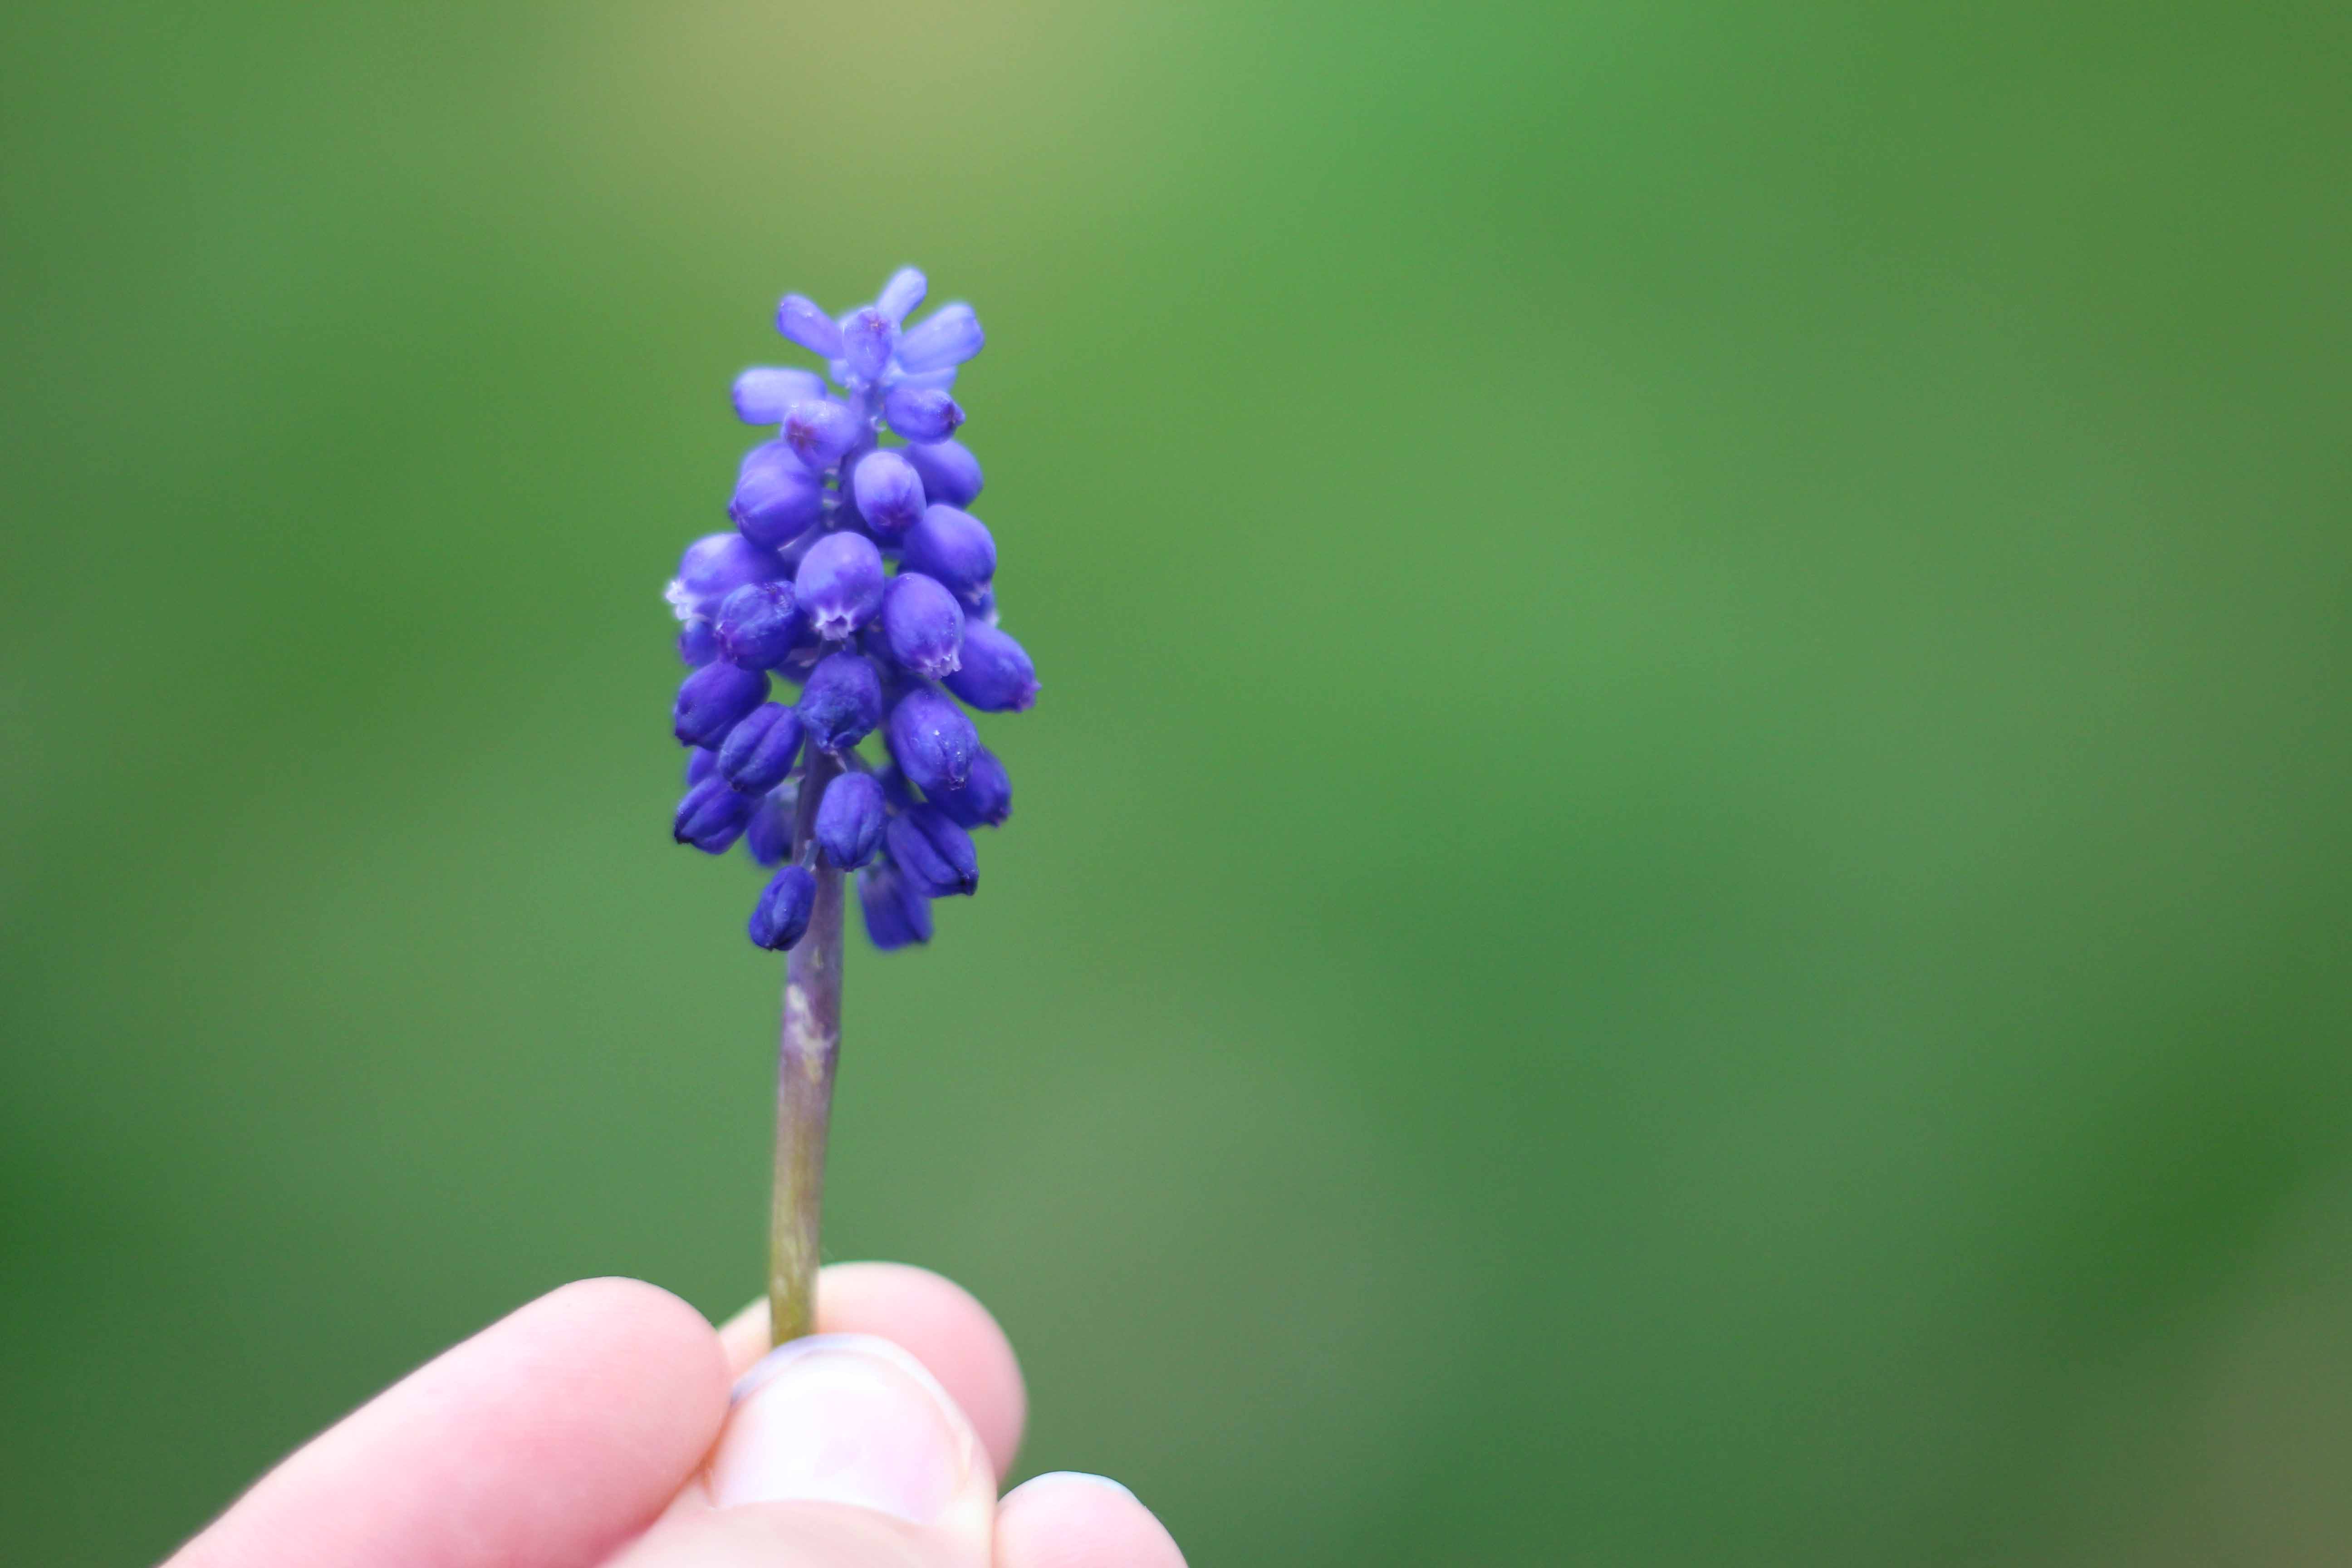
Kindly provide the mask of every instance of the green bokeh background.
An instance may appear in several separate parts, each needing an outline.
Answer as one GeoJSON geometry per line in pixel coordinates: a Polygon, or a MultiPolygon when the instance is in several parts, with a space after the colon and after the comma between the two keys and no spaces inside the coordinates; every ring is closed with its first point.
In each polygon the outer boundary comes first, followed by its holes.
{"type": "Polygon", "coordinates": [[[834,1254],[918,1259],[971,1284],[1023,1347],[1035,1409],[1024,1465],[1122,1476],[1206,1564],[2333,1563],[2352,1555],[2352,15],[2339,5],[14,5],[0,22],[0,1531],[9,1561],[135,1563],[160,1554],[279,1452],[444,1343],[566,1278],[632,1272],[723,1314],[759,1289],[776,967],[740,941],[751,871],[675,850],[664,577],[685,540],[717,526],[743,435],[723,399],[786,287],[843,304],[909,259],[982,310],[992,344],[963,382],[1009,616],[1048,683],[1033,714],[989,723],[1020,804],[931,952],[854,957],[828,1234],[834,1254]]]}

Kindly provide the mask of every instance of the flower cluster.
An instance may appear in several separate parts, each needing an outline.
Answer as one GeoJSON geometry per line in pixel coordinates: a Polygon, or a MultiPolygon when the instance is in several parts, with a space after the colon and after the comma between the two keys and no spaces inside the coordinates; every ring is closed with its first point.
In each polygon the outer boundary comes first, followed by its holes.
{"type": "Polygon", "coordinates": [[[967,509],[982,489],[980,464],[954,436],[965,415],[950,393],[960,366],[981,350],[984,333],[969,306],[950,303],[910,328],[903,323],[927,292],[923,274],[908,268],[893,276],[875,301],[835,319],[798,294],[778,308],[778,331],[825,361],[825,374],[792,367],[749,369],[733,384],[734,407],[745,423],[779,428],[744,456],[729,510],[735,529],[691,543],[666,595],[680,622],[678,654],[690,668],[674,704],[674,734],[691,750],[674,837],[716,856],[741,841],[756,864],[776,869],[757,900],[748,931],[761,948],[789,950],[809,927],[819,861],[855,870],[866,931],[885,950],[929,940],[932,900],[976,890],[978,860],[970,830],[1002,824],[1011,812],[1010,781],[965,712],[1025,710],[1039,689],[1030,658],[997,624],[994,538],[967,509]],[[857,749],[877,732],[888,761],[877,766],[857,749]],[[799,689],[788,702],[772,695],[775,679],[799,689]]]}

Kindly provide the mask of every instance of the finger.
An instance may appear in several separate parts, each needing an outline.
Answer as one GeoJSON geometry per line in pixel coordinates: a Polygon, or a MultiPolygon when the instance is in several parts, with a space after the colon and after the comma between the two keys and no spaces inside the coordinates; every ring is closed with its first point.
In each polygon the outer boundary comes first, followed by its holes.
{"type": "Polygon", "coordinates": [[[998,1507],[993,1568],[1185,1568],[1182,1555],[1163,1526],[1126,1488],[1101,1477],[1065,1472],[1037,1476],[1005,1497],[998,1507]]]}
{"type": "Polygon", "coordinates": [[[428,1363],[290,1457],[170,1562],[169,1568],[581,1568],[596,1561],[654,1518],[707,1453],[727,1411],[727,1369],[714,1333],[692,1308],[652,1285],[604,1279],[569,1285],[531,1303],[428,1363]]]}
{"type": "Polygon", "coordinates": [[[936,1379],[906,1350],[873,1336],[824,1334],[797,1340],[764,1357],[740,1383],[727,1425],[698,1483],[614,1568],[722,1568],[734,1564],[985,1568],[991,1549],[996,1481],[989,1456],[963,1414],[936,1379]]]}
{"type": "MultiPolygon", "coordinates": [[[[1025,1422],[1025,1390],[1018,1364],[1005,1334],[984,1307],[961,1287],[929,1270],[900,1264],[862,1261],[824,1268],[818,1281],[817,1324],[820,1332],[869,1334],[891,1341],[911,1352],[950,1393],[980,1436],[1000,1480],[1008,1472],[1018,1450],[1025,1422]]],[[[768,1310],[764,1300],[745,1309],[720,1330],[732,1371],[738,1377],[768,1350],[768,1310]]]]}

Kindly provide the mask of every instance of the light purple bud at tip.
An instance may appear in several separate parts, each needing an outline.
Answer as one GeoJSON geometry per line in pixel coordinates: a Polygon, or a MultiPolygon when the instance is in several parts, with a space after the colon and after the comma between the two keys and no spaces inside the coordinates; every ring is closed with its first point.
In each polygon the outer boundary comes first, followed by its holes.
{"type": "Polygon", "coordinates": [[[902,324],[906,316],[921,303],[927,291],[927,278],[918,269],[908,266],[897,271],[881,290],[875,306],[894,326],[902,324]]]}
{"type": "Polygon", "coordinates": [[[787,412],[782,426],[782,440],[807,468],[819,470],[833,467],[859,444],[861,437],[870,434],[866,426],[847,405],[829,399],[812,399],[794,404],[787,412]]]}
{"type": "Polygon", "coordinates": [[[961,508],[968,507],[982,489],[982,471],[977,458],[959,441],[950,439],[940,443],[909,445],[901,453],[921,479],[927,501],[961,508]]]}
{"type": "Polygon", "coordinates": [[[781,301],[776,317],[777,330],[783,337],[829,360],[840,357],[844,350],[843,337],[835,322],[806,297],[790,293],[781,301]]]}
{"type": "Polygon", "coordinates": [[[928,507],[922,519],[908,531],[903,542],[902,568],[935,578],[970,604],[987,586],[996,568],[996,552],[992,534],[979,519],[952,506],[935,503],[928,507]]]}
{"type": "Polygon", "coordinates": [[[882,841],[887,817],[884,794],[880,784],[870,773],[846,773],[833,778],[821,800],[813,825],[814,838],[834,865],[848,870],[862,867],[873,858],[882,841]]]}
{"type": "Polygon", "coordinates": [[[979,741],[970,719],[955,702],[926,689],[918,689],[902,697],[888,717],[885,735],[889,750],[907,777],[927,795],[959,789],[966,783],[979,741]]]}
{"type": "Polygon", "coordinates": [[[898,449],[872,451],[858,460],[852,475],[853,503],[869,529],[882,540],[896,541],[919,521],[926,504],[925,488],[917,471],[898,449]]]}
{"type": "Polygon", "coordinates": [[[980,322],[969,305],[951,302],[904,334],[898,346],[898,360],[904,370],[919,373],[958,365],[978,354],[986,341],[980,322]]]}
{"type": "Polygon", "coordinates": [[[739,418],[750,425],[772,426],[781,424],[792,404],[824,395],[824,381],[814,373],[796,368],[758,367],[742,372],[732,385],[732,403],[739,418]]]}
{"type": "Polygon", "coordinates": [[[842,325],[845,367],[859,381],[871,383],[887,368],[898,336],[895,322],[877,308],[869,306],[852,313],[842,325]]]}
{"type": "Polygon", "coordinates": [[[879,616],[891,657],[903,668],[926,678],[940,679],[958,670],[965,620],[955,596],[936,580],[919,574],[902,572],[887,583],[879,616]]]}
{"type": "Polygon", "coordinates": [[[910,442],[929,443],[945,440],[964,422],[964,413],[946,391],[901,385],[890,391],[885,401],[884,415],[891,428],[910,442]]]}
{"type": "Polygon", "coordinates": [[[824,483],[782,439],[776,439],[753,447],[741,460],[736,487],[729,505],[729,514],[741,534],[754,544],[773,550],[799,537],[822,517],[824,483]]]}
{"type": "Polygon", "coordinates": [[[874,615],[880,605],[885,584],[885,566],[875,542],[856,532],[836,531],[819,539],[802,560],[793,585],[799,607],[819,637],[835,642],[847,637],[874,615]]]}
{"type": "Polygon", "coordinates": [[[982,622],[966,621],[960,653],[960,668],[944,681],[953,695],[978,710],[992,712],[1024,711],[1034,704],[1039,689],[1033,662],[1018,642],[1002,630],[982,622]]]}

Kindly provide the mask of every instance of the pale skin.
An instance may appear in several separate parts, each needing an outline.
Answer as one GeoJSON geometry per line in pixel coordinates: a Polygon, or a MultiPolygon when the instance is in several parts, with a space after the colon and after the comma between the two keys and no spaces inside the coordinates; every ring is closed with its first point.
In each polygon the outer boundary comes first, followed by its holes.
{"type": "Polygon", "coordinates": [[[576,1282],[530,1303],[413,1373],[289,1457],[170,1560],[169,1568],[1184,1568],[1181,1552],[1152,1514],[1124,1489],[1090,1476],[1043,1475],[998,1498],[1025,1425],[1025,1388],[1006,1336],[975,1299],[941,1277],[898,1264],[844,1264],[822,1273],[816,1322],[822,1338],[759,1371],[772,1379],[730,1405],[730,1389],[767,1349],[764,1302],[715,1330],[678,1298],[637,1280],[576,1282]],[[866,1497],[876,1506],[809,1499],[866,1497]]]}

